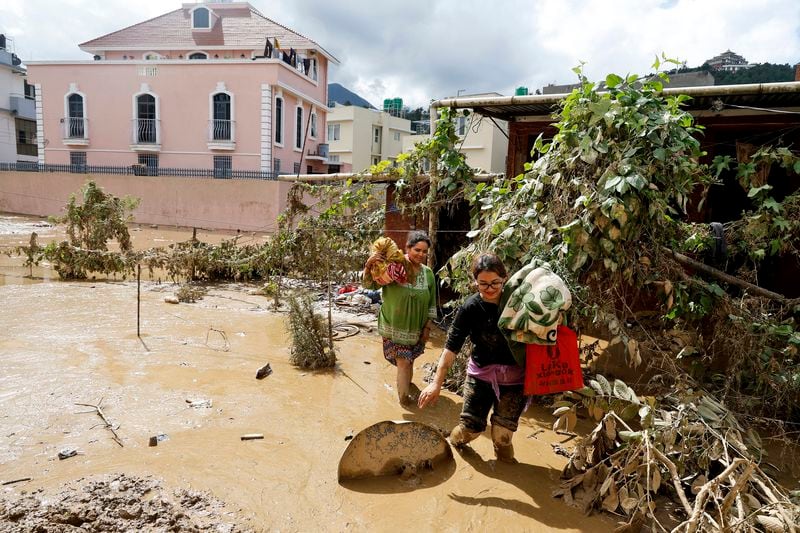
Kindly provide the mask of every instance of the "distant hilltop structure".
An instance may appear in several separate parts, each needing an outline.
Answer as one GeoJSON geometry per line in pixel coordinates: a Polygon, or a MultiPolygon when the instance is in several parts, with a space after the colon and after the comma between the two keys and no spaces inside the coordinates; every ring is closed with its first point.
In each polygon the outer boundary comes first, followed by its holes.
{"type": "Polygon", "coordinates": [[[744,57],[728,49],[724,52],[712,58],[705,61],[705,63],[713,70],[735,72],[739,70],[753,67],[754,65],[748,63],[744,57]]]}

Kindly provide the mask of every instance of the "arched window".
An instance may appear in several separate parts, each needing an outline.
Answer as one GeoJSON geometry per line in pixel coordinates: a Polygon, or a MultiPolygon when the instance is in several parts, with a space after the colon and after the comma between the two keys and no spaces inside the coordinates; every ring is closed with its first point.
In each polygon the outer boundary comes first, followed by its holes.
{"type": "Polygon", "coordinates": [[[223,93],[218,93],[213,95],[212,100],[213,112],[212,140],[232,140],[232,127],[231,98],[229,94],[223,93]]]}
{"type": "Polygon", "coordinates": [[[190,54],[187,59],[194,60],[201,60],[208,59],[208,55],[206,53],[202,52],[197,52],[190,54]]]}
{"type": "Polygon", "coordinates": [[[66,129],[68,138],[84,138],[85,132],[84,98],[79,94],[74,93],[69,95],[67,99],[68,113],[67,119],[68,123],[66,129]]]}
{"type": "Polygon", "coordinates": [[[275,101],[275,144],[283,144],[283,98],[277,97],[275,101]]]}
{"type": "Polygon", "coordinates": [[[193,28],[200,29],[208,29],[210,22],[210,17],[208,9],[201,7],[194,10],[192,14],[193,28]]]}
{"type": "Polygon", "coordinates": [[[302,149],[303,141],[303,108],[298,106],[296,109],[295,139],[295,148],[302,149]]]}
{"type": "Polygon", "coordinates": [[[154,96],[150,94],[142,94],[136,97],[136,141],[139,143],[157,143],[157,118],[156,101],[154,96]]]}

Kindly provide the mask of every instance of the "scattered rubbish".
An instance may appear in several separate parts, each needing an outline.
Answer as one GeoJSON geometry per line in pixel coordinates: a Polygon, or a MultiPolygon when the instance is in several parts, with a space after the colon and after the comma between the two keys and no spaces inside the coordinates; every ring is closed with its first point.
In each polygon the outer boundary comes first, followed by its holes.
{"type": "Polygon", "coordinates": [[[345,436],[344,440],[346,441],[350,440],[354,438],[353,432],[351,431],[345,436]]]}
{"type": "Polygon", "coordinates": [[[250,434],[245,434],[240,437],[242,441],[251,440],[257,440],[264,439],[264,435],[259,433],[252,433],[250,434]]]}
{"type": "Polygon", "coordinates": [[[572,454],[565,448],[559,444],[557,443],[551,443],[551,447],[552,447],[555,454],[570,458],[572,454]]]}
{"type": "Polygon", "coordinates": [[[158,445],[158,443],[167,439],[168,439],[168,435],[162,433],[149,437],[149,446],[153,447],[158,445]]]}
{"type": "Polygon", "coordinates": [[[58,456],[59,460],[63,460],[77,455],[78,453],[77,449],[71,448],[65,448],[58,452],[58,456]]]}
{"type": "Polygon", "coordinates": [[[173,296],[168,296],[164,298],[164,302],[166,303],[173,304],[179,304],[179,300],[177,297],[173,296]]]}
{"type": "Polygon", "coordinates": [[[189,407],[196,408],[212,408],[212,399],[198,399],[194,400],[190,399],[185,400],[189,405],[189,407]]]}
{"type": "Polygon", "coordinates": [[[371,362],[369,361],[363,361],[363,363],[367,365],[371,365],[371,362]]]}
{"type": "Polygon", "coordinates": [[[341,295],[356,291],[358,288],[356,285],[352,284],[345,284],[345,285],[338,289],[337,294],[341,295]]]}
{"type": "Polygon", "coordinates": [[[258,369],[256,375],[256,379],[262,379],[270,375],[273,371],[271,367],[270,363],[266,363],[265,365],[258,369]]]}
{"type": "Polygon", "coordinates": [[[452,448],[438,429],[422,423],[410,421],[381,421],[359,432],[349,443],[339,463],[338,474],[339,481],[351,480],[386,475],[401,475],[407,479],[434,468],[440,464],[453,461],[452,448]]]}
{"type": "Polygon", "coordinates": [[[0,483],[0,485],[9,485],[13,484],[32,480],[32,478],[30,477],[23,477],[25,478],[20,478],[12,480],[7,481],[0,483]]]}

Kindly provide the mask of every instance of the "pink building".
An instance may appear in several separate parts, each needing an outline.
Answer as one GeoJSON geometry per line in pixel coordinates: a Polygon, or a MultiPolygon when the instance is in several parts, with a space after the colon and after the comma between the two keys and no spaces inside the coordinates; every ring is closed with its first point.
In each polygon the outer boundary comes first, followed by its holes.
{"type": "Polygon", "coordinates": [[[83,43],[79,48],[94,56],[92,61],[29,61],[27,75],[36,88],[38,156],[40,164],[127,167],[145,175],[168,174],[167,169],[213,169],[213,177],[235,177],[241,170],[268,173],[328,173],[326,135],[328,64],[338,61],[317,43],[265,17],[246,2],[217,2],[183,4],[182,8],[83,43]]]}

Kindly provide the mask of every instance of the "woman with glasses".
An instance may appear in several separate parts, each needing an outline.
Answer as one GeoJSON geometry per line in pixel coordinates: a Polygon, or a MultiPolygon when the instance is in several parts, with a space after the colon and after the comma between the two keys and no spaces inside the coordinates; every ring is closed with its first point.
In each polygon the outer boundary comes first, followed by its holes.
{"type": "Polygon", "coordinates": [[[497,325],[500,312],[499,304],[507,273],[502,261],[494,254],[484,253],[475,258],[472,265],[472,274],[479,292],[471,296],[461,305],[450,328],[443,352],[440,357],[435,378],[420,394],[418,404],[420,408],[436,403],[448,371],[468,336],[474,345],[468,364],[467,375],[464,385],[464,402],[459,424],[450,433],[450,442],[459,449],[479,436],[486,429],[488,416],[491,410],[491,434],[497,459],[504,462],[515,463],[512,437],[518,426],[518,421],[527,403],[523,393],[524,369],[518,365],[497,325]]]}
{"type": "Polygon", "coordinates": [[[413,375],[413,363],[424,351],[424,346],[430,335],[432,320],[436,318],[436,285],[433,271],[426,265],[427,257],[431,242],[427,234],[421,231],[411,231],[407,238],[404,266],[406,271],[405,282],[393,281],[385,285],[373,282],[365,277],[364,286],[368,288],[376,288],[380,285],[382,296],[382,303],[378,319],[378,330],[383,339],[383,351],[385,359],[397,367],[397,391],[399,400],[402,405],[414,404],[417,396],[410,394],[413,386],[411,382],[413,375]]]}

